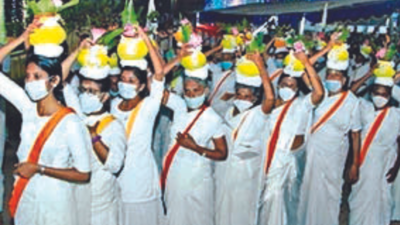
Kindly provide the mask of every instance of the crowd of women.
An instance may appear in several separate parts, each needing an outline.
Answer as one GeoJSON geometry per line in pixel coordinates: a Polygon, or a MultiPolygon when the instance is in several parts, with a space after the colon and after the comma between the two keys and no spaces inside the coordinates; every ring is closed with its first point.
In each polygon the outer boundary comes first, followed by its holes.
{"type": "Polygon", "coordinates": [[[342,27],[329,33],[308,33],[298,37],[292,29],[268,34],[258,33],[250,26],[239,29],[231,26],[212,38],[197,32],[188,20],[182,20],[180,26],[150,35],[138,25],[136,18],[128,16],[132,8],[131,0],[126,6],[121,27],[93,28],[91,36],[82,35],[79,47],[66,56],[65,33],[56,14],[44,13],[37,8],[35,19],[22,35],[0,49],[0,61],[23,43],[27,51],[24,88],[20,87],[5,74],[0,72],[0,95],[18,109],[22,116],[21,142],[17,152],[19,161],[14,171],[16,178],[8,209],[17,225],[164,225],[307,225],[338,224],[344,181],[351,184],[349,225],[389,225],[391,221],[400,220],[400,179],[395,180],[399,169],[398,144],[400,132],[400,112],[398,108],[400,98],[399,79],[395,68],[400,56],[400,45],[389,33],[355,34],[342,27]]]}

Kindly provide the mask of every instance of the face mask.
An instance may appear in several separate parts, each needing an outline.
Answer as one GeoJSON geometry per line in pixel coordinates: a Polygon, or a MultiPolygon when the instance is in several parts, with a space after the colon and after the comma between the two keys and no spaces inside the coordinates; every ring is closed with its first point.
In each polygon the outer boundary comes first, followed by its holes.
{"type": "Polygon", "coordinates": [[[274,63],[277,68],[283,68],[283,60],[281,59],[276,59],[275,58],[274,63]]]}
{"type": "Polygon", "coordinates": [[[374,104],[377,108],[381,108],[385,106],[389,101],[389,99],[379,96],[372,96],[372,100],[374,104]]]}
{"type": "Polygon", "coordinates": [[[46,80],[48,79],[43,79],[41,80],[33,81],[25,83],[25,90],[29,96],[33,101],[37,101],[42,99],[48,95],[49,93],[46,86],[46,80]]]}
{"type": "Polygon", "coordinates": [[[286,87],[283,88],[280,88],[279,91],[279,95],[282,100],[286,102],[287,101],[292,99],[296,94],[297,93],[290,88],[286,87]]]}
{"type": "Polygon", "coordinates": [[[80,105],[83,113],[87,114],[91,114],[91,113],[100,111],[103,107],[103,103],[100,100],[98,96],[91,94],[87,93],[83,93],[79,95],[79,97],[80,105]]]}
{"type": "Polygon", "coordinates": [[[334,93],[340,91],[342,87],[342,83],[340,81],[334,80],[326,80],[325,85],[325,86],[329,92],[333,92],[334,93]]]}
{"type": "Polygon", "coordinates": [[[239,111],[239,112],[243,112],[253,106],[253,103],[248,101],[236,99],[236,100],[233,101],[233,103],[239,111]]]}
{"type": "Polygon", "coordinates": [[[188,108],[193,109],[197,109],[204,104],[206,96],[205,95],[204,93],[203,95],[202,95],[198,97],[190,98],[185,96],[185,101],[188,107],[188,108]]]}
{"type": "Polygon", "coordinates": [[[120,96],[124,99],[132,99],[136,97],[137,95],[137,89],[136,85],[125,83],[123,82],[119,82],[118,85],[119,92],[120,96]]]}
{"type": "Polygon", "coordinates": [[[317,63],[321,64],[325,62],[325,58],[324,57],[320,57],[317,59],[317,63]]]}
{"type": "Polygon", "coordinates": [[[109,93],[111,97],[117,97],[119,94],[119,92],[117,91],[110,90],[109,93]]]}
{"type": "Polygon", "coordinates": [[[233,67],[233,63],[229,61],[223,61],[225,62],[221,62],[220,65],[223,70],[228,70],[232,68],[233,67]]]}

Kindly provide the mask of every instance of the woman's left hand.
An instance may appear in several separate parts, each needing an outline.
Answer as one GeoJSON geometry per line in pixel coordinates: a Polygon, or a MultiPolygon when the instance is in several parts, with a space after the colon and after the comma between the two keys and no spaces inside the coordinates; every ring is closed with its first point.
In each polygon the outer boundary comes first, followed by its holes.
{"type": "Polygon", "coordinates": [[[179,145],[183,147],[191,150],[196,151],[197,147],[197,144],[194,139],[190,134],[185,134],[185,135],[179,132],[177,135],[176,141],[177,141],[179,145]]]}
{"type": "Polygon", "coordinates": [[[39,166],[36,164],[27,162],[23,162],[15,165],[16,169],[14,170],[14,174],[16,174],[24,178],[30,179],[33,176],[37,173],[39,172],[39,166]]]}

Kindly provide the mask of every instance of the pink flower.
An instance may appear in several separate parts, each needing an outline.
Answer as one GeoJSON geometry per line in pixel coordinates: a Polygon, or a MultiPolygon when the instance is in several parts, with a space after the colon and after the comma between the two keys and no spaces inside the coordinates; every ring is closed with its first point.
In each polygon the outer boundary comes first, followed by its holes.
{"type": "Polygon", "coordinates": [[[190,24],[190,21],[189,20],[185,18],[186,19],[181,20],[181,25],[186,25],[190,24]]]}
{"type": "Polygon", "coordinates": [[[319,38],[322,40],[325,39],[325,33],[323,32],[319,32],[317,36],[319,38]]]}
{"type": "Polygon", "coordinates": [[[304,44],[300,41],[296,41],[298,42],[294,43],[293,47],[294,47],[295,52],[300,52],[305,51],[305,49],[304,44]]]}
{"type": "Polygon", "coordinates": [[[193,48],[197,48],[197,47],[201,46],[202,42],[203,41],[201,36],[198,35],[193,33],[190,38],[189,43],[193,48]]]}
{"type": "Polygon", "coordinates": [[[239,32],[237,28],[238,27],[232,27],[231,30],[232,34],[235,36],[239,34],[239,32]]]}
{"type": "Polygon", "coordinates": [[[57,8],[62,6],[63,4],[62,0],[52,0],[54,5],[57,7],[57,8]]]}
{"type": "Polygon", "coordinates": [[[91,31],[93,39],[93,42],[96,42],[103,34],[107,32],[105,29],[101,28],[92,28],[91,31]]]}
{"type": "Polygon", "coordinates": [[[127,37],[135,37],[137,33],[136,29],[134,28],[132,24],[127,24],[125,27],[125,29],[123,35],[127,37]]]}
{"type": "Polygon", "coordinates": [[[387,48],[383,48],[381,49],[376,53],[376,57],[380,59],[382,59],[385,55],[387,50],[385,49],[387,48]]]}

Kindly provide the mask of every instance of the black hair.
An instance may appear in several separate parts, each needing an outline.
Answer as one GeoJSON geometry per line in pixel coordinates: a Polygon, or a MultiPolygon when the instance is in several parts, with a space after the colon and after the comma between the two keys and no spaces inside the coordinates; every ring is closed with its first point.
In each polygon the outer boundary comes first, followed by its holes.
{"type": "Polygon", "coordinates": [[[27,66],[31,63],[33,63],[43,70],[47,73],[49,77],[55,76],[59,77],[60,81],[57,86],[53,89],[53,93],[57,100],[61,102],[65,105],[65,102],[62,90],[63,89],[62,80],[63,82],[62,75],[62,68],[60,60],[57,58],[50,58],[38,55],[33,54],[29,54],[26,62],[26,66],[27,66]]]}
{"type": "Polygon", "coordinates": [[[84,80],[89,80],[94,82],[100,86],[101,93],[102,92],[109,92],[111,87],[110,79],[109,81],[108,77],[103,79],[98,80],[92,79],[86,77],[81,74],[78,74],[79,80],[81,83],[84,80]]]}
{"type": "Polygon", "coordinates": [[[143,98],[149,95],[149,92],[147,84],[148,84],[147,73],[147,71],[146,70],[142,70],[137,67],[127,66],[123,67],[122,66],[122,71],[121,75],[124,71],[128,71],[131,72],[136,76],[140,83],[140,85],[145,85],[145,88],[137,94],[142,98],[143,98]]]}
{"type": "MultiPolygon", "coordinates": [[[[301,77],[292,77],[294,79],[297,81],[298,90],[302,92],[305,95],[311,92],[311,91],[307,86],[304,81],[301,77]]],[[[291,77],[290,75],[289,75],[285,73],[281,73],[283,74],[279,77],[278,82],[278,86],[282,81],[283,79],[287,77],[291,77]]]]}
{"type": "Polygon", "coordinates": [[[250,89],[253,94],[257,98],[256,105],[260,103],[261,103],[261,99],[262,99],[261,97],[263,93],[263,89],[260,87],[255,87],[239,83],[236,82],[235,87],[235,91],[236,91],[241,88],[243,88],[250,89]]]}
{"type": "Polygon", "coordinates": [[[200,84],[204,87],[206,88],[208,86],[207,83],[207,79],[205,80],[199,78],[186,76],[184,78],[184,83],[188,80],[192,80],[200,84]]]}

